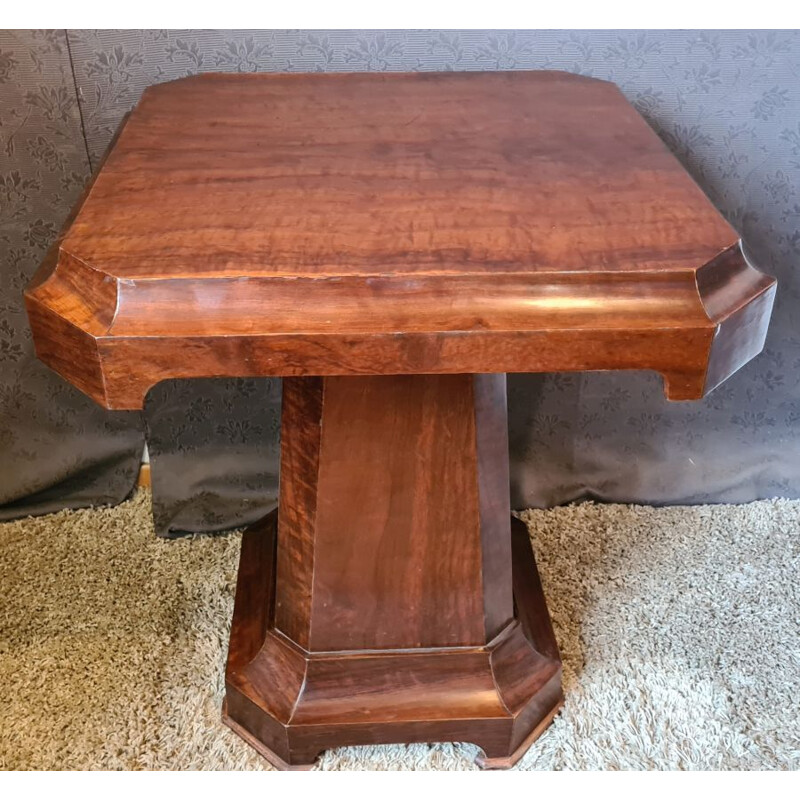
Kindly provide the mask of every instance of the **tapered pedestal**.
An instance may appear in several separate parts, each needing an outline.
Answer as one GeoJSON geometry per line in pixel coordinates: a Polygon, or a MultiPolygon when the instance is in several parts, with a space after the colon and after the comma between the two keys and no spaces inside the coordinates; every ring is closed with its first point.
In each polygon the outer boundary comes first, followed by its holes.
{"type": "Polygon", "coordinates": [[[277,767],[309,767],[323,749],[346,745],[408,742],[467,741],[484,750],[478,764],[487,767],[510,767],[553,717],[561,704],[561,665],[525,526],[510,519],[505,375],[435,375],[284,379],[280,509],[244,534],[226,677],[225,721],[277,767]]]}

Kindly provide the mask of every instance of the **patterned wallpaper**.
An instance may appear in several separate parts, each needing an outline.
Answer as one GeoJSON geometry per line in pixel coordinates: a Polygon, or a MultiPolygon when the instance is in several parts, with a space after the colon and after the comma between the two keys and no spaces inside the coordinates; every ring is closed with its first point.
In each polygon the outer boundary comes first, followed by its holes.
{"type": "MultiPolygon", "coordinates": [[[[83,142],[92,165],[96,165],[121,119],[148,85],[204,71],[307,71],[561,69],[615,81],[736,228],[754,262],[780,279],[776,308],[765,352],[702,402],[667,404],[657,375],[611,373],[509,376],[513,498],[514,506],[555,504],[581,496],[649,502],[745,501],[764,496],[800,496],[800,340],[797,265],[800,258],[800,31],[73,31],[62,34],[27,34],[19,40],[0,39],[0,77],[18,93],[2,104],[25,117],[36,60],[47,57],[64,69],[63,39],[67,38],[80,119],[71,100],[63,99],[73,121],[70,146],[80,155],[83,142]],[[21,90],[22,62],[32,76],[21,90]],[[58,58],[46,48],[63,43],[58,58]]],[[[215,529],[251,519],[267,509],[276,488],[278,409],[278,382],[250,380],[163,384],[151,392],[145,413],[151,447],[158,529],[215,529]]],[[[36,224],[37,210],[24,210],[24,225],[36,224]]],[[[24,159],[47,158],[35,143],[24,159]]],[[[47,92],[67,90],[69,75],[47,92]]],[[[43,244],[52,239],[53,229],[40,230],[43,244]]],[[[62,215],[70,200],[62,189],[62,215]]],[[[52,113],[33,105],[38,116],[52,113]]]]}

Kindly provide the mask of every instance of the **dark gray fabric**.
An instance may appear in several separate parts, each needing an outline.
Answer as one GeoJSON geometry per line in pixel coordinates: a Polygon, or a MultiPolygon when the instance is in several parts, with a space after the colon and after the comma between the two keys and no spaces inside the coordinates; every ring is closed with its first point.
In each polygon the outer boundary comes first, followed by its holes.
{"type": "Polygon", "coordinates": [[[90,173],[64,31],[0,31],[0,520],[72,507],[121,502],[134,486],[143,443],[140,415],[108,413],[35,360],[21,294],[79,195],[90,173]]]}
{"type": "MultiPolygon", "coordinates": [[[[746,249],[756,263],[781,281],[766,351],[705,400],[697,403],[666,403],[659,377],[643,373],[509,376],[513,504],[545,506],[585,496],[646,503],[743,501],[772,496],[800,497],[800,334],[797,323],[800,282],[795,274],[800,245],[800,32],[756,31],[68,31],[88,153],[95,166],[124,114],[135,104],[145,86],[202,71],[284,71],[561,69],[615,81],[743,236],[746,249]]],[[[277,381],[204,381],[193,384],[173,382],[154,388],[144,411],[151,437],[155,513],[159,529],[219,530],[252,518],[273,503],[277,462],[277,381]]]]}
{"type": "Polygon", "coordinates": [[[186,531],[213,531],[254,522],[275,506],[278,486],[281,381],[277,379],[166,381],[153,388],[148,395],[145,408],[154,498],[153,511],[156,530],[162,535],[186,531]]]}

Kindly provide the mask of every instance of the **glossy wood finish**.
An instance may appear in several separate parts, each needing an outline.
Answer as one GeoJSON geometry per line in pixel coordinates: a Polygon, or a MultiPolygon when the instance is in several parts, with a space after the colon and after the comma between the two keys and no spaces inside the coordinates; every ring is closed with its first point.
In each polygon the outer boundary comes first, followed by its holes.
{"type": "Polygon", "coordinates": [[[450,740],[475,742],[482,748],[481,766],[510,766],[561,704],[560,661],[525,526],[515,520],[513,598],[511,544],[505,375],[433,375],[302,378],[284,380],[280,512],[245,534],[227,670],[226,721],[278,766],[308,766],[325,747],[351,744],[450,740]]]}
{"type": "Polygon", "coordinates": [[[140,408],[147,390],[161,379],[180,377],[521,372],[608,369],[652,369],[664,374],[670,399],[699,398],[762,348],[775,282],[747,264],[735,233],[613,84],[559,72],[313,75],[207,75],[147,88],[60,245],[26,294],[39,357],[108,408],[140,408]],[[67,358],[61,341],[71,341],[67,358]]]}
{"type": "Polygon", "coordinates": [[[278,766],[306,766],[326,747],[377,742],[467,740],[483,748],[482,767],[510,766],[551,719],[561,701],[559,657],[524,525],[510,524],[504,372],[646,369],[661,372],[670,399],[700,398],[761,350],[776,286],[745,259],[738,237],[614,85],[564,72],[205,76],[147,88],[66,230],[25,293],[37,355],[106,408],[139,409],[150,386],[169,378],[284,375],[280,510],[244,536],[227,674],[225,721],[278,766]]]}
{"type": "Polygon", "coordinates": [[[504,376],[384,376],[285,379],[283,392],[282,453],[276,627],[304,648],[315,651],[480,645],[494,637],[512,616],[508,522],[510,512],[504,376]],[[488,426],[497,437],[495,448],[479,453],[477,431],[488,426]],[[483,594],[482,574],[491,580],[489,603],[483,594]],[[493,537],[490,549],[482,545],[481,535],[493,537]],[[489,484],[489,491],[479,492],[475,480],[489,484]]]}
{"type": "Polygon", "coordinates": [[[503,595],[484,609],[482,584],[481,510],[489,503],[504,502],[487,513],[487,533],[495,533],[497,516],[507,534],[509,513],[507,449],[487,467],[478,460],[476,428],[500,414],[499,427],[505,425],[505,376],[413,375],[354,378],[288,378],[284,380],[281,483],[276,627],[307,650],[329,650],[454,646],[483,644],[511,619],[510,543],[501,535],[485,557],[502,561],[503,595]],[[501,498],[478,494],[475,481],[489,469],[500,472],[501,498]],[[483,400],[486,393],[497,396],[494,405],[483,400]],[[476,413],[474,393],[480,396],[480,415],[476,413]]]}

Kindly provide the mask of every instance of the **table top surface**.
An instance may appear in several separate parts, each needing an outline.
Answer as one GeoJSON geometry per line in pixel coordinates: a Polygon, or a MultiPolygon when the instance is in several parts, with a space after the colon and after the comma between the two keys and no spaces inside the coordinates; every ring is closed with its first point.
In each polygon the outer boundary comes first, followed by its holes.
{"type": "Polygon", "coordinates": [[[613,84],[559,72],[205,75],[148,89],[122,132],[62,246],[90,265],[120,278],[425,274],[528,274],[535,271],[634,271],[697,268],[739,239],[663,143],[613,84]]]}
{"type": "Polygon", "coordinates": [[[760,350],[765,333],[775,284],[745,261],[737,235],[656,134],[612,83],[560,72],[206,75],[149,87],[119,134],[69,225],[25,294],[38,355],[105,406],[139,408],[149,387],[164,378],[209,376],[405,374],[650,368],[665,374],[671,398],[699,397],[760,350]]]}

